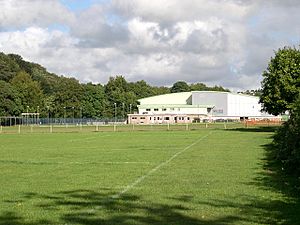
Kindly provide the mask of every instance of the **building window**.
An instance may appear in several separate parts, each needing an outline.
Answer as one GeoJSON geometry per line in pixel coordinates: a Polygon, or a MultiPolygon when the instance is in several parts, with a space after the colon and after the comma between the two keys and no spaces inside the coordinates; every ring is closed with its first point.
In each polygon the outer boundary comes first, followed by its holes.
{"type": "Polygon", "coordinates": [[[136,120],[138,118],[136,117],[132,117],[132,120],[136,120]]]}
{"type": "Polygon", "coordinates": [[[141,120],[144,120],[146,118],[144,117],[140,117],[141,120]]]}
{"type": "Polygon", "coordinates": [[[163,118],[166,120],[167,120],[171,119],[168,117],[163,118]]]}
{"type": "Polygon", "coordinates": [[[187,120],[190,120],[190,117],[187,117],[187,120]]]}
{"type": "Polygon", "coordinates": [[[150,120],[152,120],[152,117],[149,117],[150,120]]]}
{"type": "Polygon", "coordinates": [[[144,112],[141,114],[148,114],[148,112],[144,112]]]}
{"type": "Polygon", "coordinates": [[[174,108],[170,108],[170,111],[174,111],[176,109],[174,108]]]}
{"type": "Polygon", "coordinates": [[[162,108],[162,111],[166,111],[167,109],[166,108],[162,108]]]}
{"type": "Polygon", "coordinates": [[[155,108],[154,111],[158,111],[158,108],[155,108]]]}
{"type": "Polygon", "coordinates": [[[146,111],[151,111],[151,109],[147,108],[146,111]]]}
{"type": "Polygon", "coordinates": [[[156,117],[154,117],[154,120],[156,120],[156,117]]]}

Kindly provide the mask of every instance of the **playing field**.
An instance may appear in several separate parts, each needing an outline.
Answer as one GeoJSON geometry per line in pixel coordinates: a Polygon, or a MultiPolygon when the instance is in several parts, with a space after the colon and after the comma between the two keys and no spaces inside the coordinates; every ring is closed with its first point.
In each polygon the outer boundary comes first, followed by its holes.
{"type": "Polygon", "coordinates": [[[292,210],[289,219],[282,211],[282,207],[292,207],[291,199],[268,183],[269,173],[265,171],[265,145],[270,143],[272,132],[255,132],[251,129],[227,130],[204,129],[192,131],[95,132],[83,133],[50,133],[0,134],[0,225],[71,224],[188,224],[273,224],[288,223],[290,218],[295,218],[292,210]]]}

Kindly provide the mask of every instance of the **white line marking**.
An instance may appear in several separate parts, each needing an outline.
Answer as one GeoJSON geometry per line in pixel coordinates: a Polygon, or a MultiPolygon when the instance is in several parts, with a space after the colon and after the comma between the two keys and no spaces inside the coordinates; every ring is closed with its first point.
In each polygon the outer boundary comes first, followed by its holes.
{"type": "Polygon", "coordinates": [[[167,160],[161,163],[144,175],[135,180],[134,182],[127,186],[121,191],[117,194],[111,196],[111,198],[115,199],[120,197],[120,196],[124,194],[133,188],[140,183],[149,176],[154,173],[162,167],[169,163],[179,155],[183,153],[187,150],[189,149],[200,142],[201,141],[209,136],[212,132],[212,131],[206,135],[202,137],[186,147],[182,150],[176,153],[171,157],[167,160]]]}

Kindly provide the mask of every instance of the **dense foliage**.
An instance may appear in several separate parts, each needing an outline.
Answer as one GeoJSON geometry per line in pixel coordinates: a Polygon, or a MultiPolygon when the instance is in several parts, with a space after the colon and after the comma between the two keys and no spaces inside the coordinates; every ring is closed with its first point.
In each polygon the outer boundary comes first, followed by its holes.
{"type": "Polygon", "coordinates": [[[294,105],[291,111],[290,118],[283,126],[279,128],[274,137],[274,142],[277,152],[277,157],[282,163],[284,168],[289,172],[294,173],[298,176],[300,176],[300,166],[299,168],[300,162],[300,94],[298,98],[294,105]]]}
{"type": "Polygon", "coordinates": [[[202,83],[198,83],[189,85],[183,81],[176,82],[171,88],[151,86],[144,81],[131,82],[127,82],[123,76],[110,77],[108,82],[104,85],[91,83],[83,84],[74,78],[69,78],[50,73],[41,65],[23,60],[21,56],[14,54],[8,54],[0,53],[0,116],[18,116],[23,112],[40,112],[42,117],[66,117],[101,118],[112,118],[116,114],[120,118],[124,118],[126,114],[137,110],[137,100],[141,98],[173,92],[184,91],[204,90],[229,91],[219,86],[209,87],[202,83]],[[184,90],[181,86],[184,85],[184,90]]]}
{"type": "Polygon", "coordinates": [[[295,48],[286,47],[278,50],[275,54],[275,57],[270,60],[267,70],[263,72],[262,91],[260,101],[263,105],[264,109],[271,114],[278,115],[287,111],[291,110],[293,102],[300,92],[300,50],[295,48]]]}
{"type": "Polygon", "coordinates": [[[295,48],[286,47],[278,50],[275,54],[275,57],[270,60],[267,70],[263,72],[263,78],[260,100],[264,107],[264,110],[272,114],[277,115],[284,113],[288,111],[290,116],[289,120],[282,126],[278,129],[274,137],[275,154],[285,170],[298,176],[300,176],[300,167],[299,169],[300,161],[300,50],[295,48]]]}

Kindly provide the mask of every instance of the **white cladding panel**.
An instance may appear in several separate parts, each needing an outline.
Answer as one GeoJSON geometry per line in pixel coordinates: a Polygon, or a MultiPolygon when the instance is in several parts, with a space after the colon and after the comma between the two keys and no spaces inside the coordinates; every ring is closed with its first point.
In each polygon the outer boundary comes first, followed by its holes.
{"type": "Polygon", "coordinates": [[[226,116],[227,114],[227,99],[228,93],[224,92],[199,92],[195,91],[193,92],[192,93],[192,104],[195,105],[213,105],[214,107],[212,110],[212,115],[215,116],[226,116]]]}
{"type": "Polygon", "coordinates": [[[156,96],[145,98],[139,100],[140,104],[139,110],[139,114],[146,114],[150,115],[157,114],[206,114],[210,116],[218,117],[227,116],[245,117],[252,116],[260,116],[264,115],[260,112],[261,108],[258,97],[236,94],[225,92],[203,91],[193,91],[191,92],[174,93],[156,96]]]}
{"type": "Polygon", "coordinates": [[[229,94],[228,97],[228,115],[231,116],[238,116],[242,117],[249,116],[260,116],[261,114],[260,109],[261,111],[261,105],[259,102],[259,97],[241,95],[235,94],[229,94]]]}

